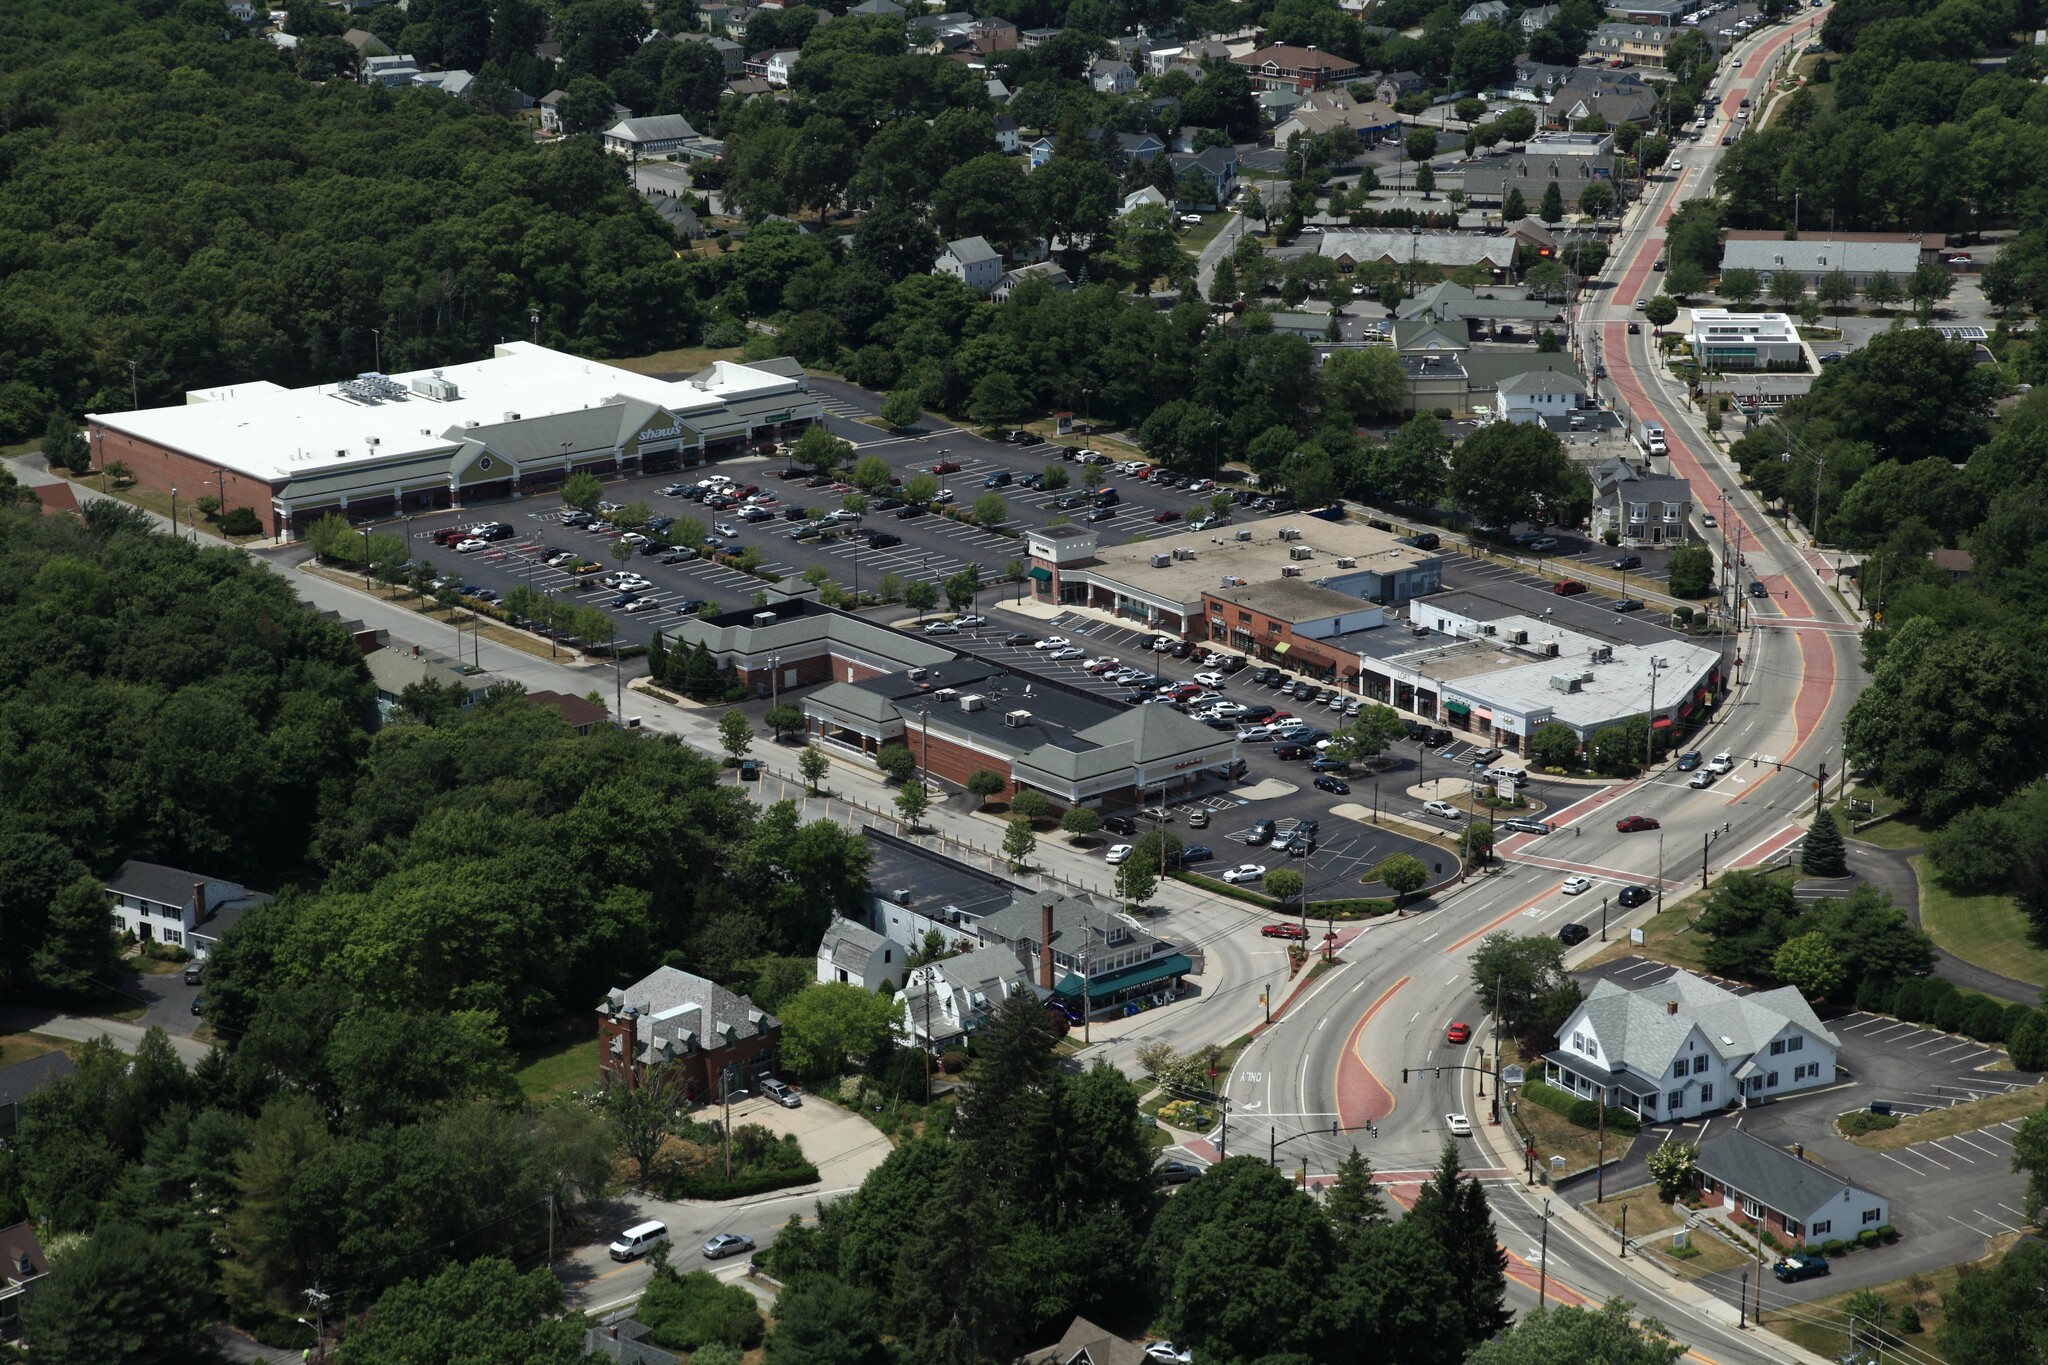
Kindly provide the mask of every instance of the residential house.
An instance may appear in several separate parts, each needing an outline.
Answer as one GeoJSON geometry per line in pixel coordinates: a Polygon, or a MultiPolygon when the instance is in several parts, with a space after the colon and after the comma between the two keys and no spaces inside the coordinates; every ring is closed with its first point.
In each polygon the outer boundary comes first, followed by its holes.
{"type": "Polygon", "coordinates": [[[1460,26],[1468,26],[1487,23],[1505,24],[1512,12],[1504,0],[1479,0],[1460,13],[1460,26]]]}
{"type": "Polygon", "coordinates": [[[1791,317],[1783,313],[1738,313],[1727,310],[1701,308],[1692,311],[1690,340],[1694,355],[1703,371],[1795,369],[1808,369],[1805,346],[1791,317]]]}
{"type": "Polygon", "coordinates": [[[0,1341],[20,1337],[23,1327],[23,1311],[30,1297],[38,1291],[49,1270],[47,1257],[39,1242],[32,1224],[26,1222],[0,1229],[0,1341]]]}
{"type": "Polygon", "coordinates": [[[900,1027],[907,1044],[939,1051],[962,1045],[1004,1001],[1015,995],[1035,995],[1029,973],[1006,947],[986,946],[910,969],[904,988],[894,993],[896,1001],[904,1007],[900,1027]]]}
{"type": "MultiPolygon", "coordinates": [[[[1275,125],[1282,123],[1305,98],[1300,92],[1291,89],[1279,88],[1259,92],[1253,99],[1264,119],[1275,125]]],[[[1276,143],[1284,146],[1284,140],[1276,137],[1276,143]]]]}
{"type": "Polygon", "coordinates": [[[1575,1094],[1634,1112],[1650,1122],[1686,1119],[1834,1083],[1838,1043],[1796,989],[1787,986],[1742,997],[1681,969],[1662,982],[1633,991],[1604,978],[1558,1030],[1559,1047],[1543,1057],[1548,1081],[1575,1094]]]}
{"type": "Polygon", "coordinates": [[[763,77],[752,75],[743,75],[726,81],[725,95],[743,100],[773,94],[773,89],[763,77]]]}
{"type": "Polygon", "coordinates": [[[1599,118],[1610,128],[1626,123],[1647,126],[1657,115],[1657,96],[1647,83],[1631,72],[1616,72],[1586,67],[1556,86],[1544,115],[1545,126],[1567,130],[1587,118],[1599,118]]]}
{"type": "Polygon", "coordinates": [[[369,31],[359,28],[349,28],[342,36],[342,41],[351,47],[356,52],[358,59],[374,56],[385,56],[392,55],[392,49],[381,39],[369,31]]]}
{"type": "Polygon", "coordinates": [[[1128,916],[1086,894],[1020,889],[1007,907],[984,917],[973,927],[984,946],[1008,951],[1048,999],[1065,1006],[1077,1023],[1083,1010],[1092,1013],[1145,995],[1177,993],[1184,975],[1194,969],[1192,960],[1169,941],[1154,936],[1128,916]]]}
{"type": "Polygon", "coordinates": [[[1314,48],[1289,45],[1273,45],[1228,58],[1244,71],[1255,90],[1290,88],[1302,93],[1329,88],[1362,78],[1364,70],[1350,59],[1314,48]]]}
{"type": "Polygon", "coordinates": [[[1147,1365],[1149,1358],[1143,1345],[1129,1341],[1077,1315],[1055,1346],[1032,1353],[1024,1358],[1024,1365],[1147,1365]]]}
{"type": "Polygon", "coordinates": [[[1198,153],[1171,153],[1177,190],[1192,173],[1206,183],[1206,194],[1193,200],[1177,196],[1182,207],[1218,208],[1230,201],[1237,182],[1238,164],[1235,149],[1231,147],[1214,147],[1198,153]]]}
{"type": "Polygon", "coordinates": [[[1379,77],[1374,87],[1374,98],[1384,105],[1394,105],[1405,96],[1423,93],[1428,89],[1427,80],[1418,73],[1404,70],[1384,74],[1379,77]]]}
{"type": "Polygon", "coordinates": [[[606,151],[631,158],[667,156],[700,136],[684,115],[668,114],[621,120],[603,133],[602,141],[606,151]]]}
{"type": "Polygon", "coordinates": [[[564,131],[561,110],[563,102],[568,98],[566,91],[558,88],[550,91],[537,102],[540,113],[540,120],[543,131],[558,135],[564,131]]]}
{"type": "Polygon", "coordinates": [[[1516,20],[1524,41],[1555,20],[1560,12],[1559,5],[1550,4],[1533,7],[1523,10],[1516,20]]]}
{"type": "Polygon", "coordinates": [[[1016,119],[1003,114],[994,120],[994,130],[1000,151],[1009,154],[1017,154],[1022,148],[1020,125],[1016,119]]]}
{"type": "Polygon", "coordinates": [[[1412,264],[1434,266],[1446,274],[1471,265],[1484,265],[1500,273],[1513,270],[1519,244],[1513,236],[1457,232],[1411,232],[1391,230],[1324,232],[1318,247],[1319,255],[1333,259],[1346,274],[1367,261],[1398,267],[1412,264]]]}
{"type": "Polygon", "coordinates": [[[1056,149],[1056,139],[1051,135],[1042,135],[1025,145],[1027,160],[1027,172],[1041,167],[1052,158],[1056,149]]]}
{"type": "Polygon", "coordinates": [[[598,1325],[587,1326],[581,1354],[587,1359],[602,1359],[620,1365],[683,1365],[682,1357],[652,1345],[646,1339],[652,1329],[633,1318],[630,1310],[604,1318],[598,1325]]]}
{"type": "Polygon", "coordinates": [[[0,1140],[12,1140],[19,1132],[23,1107],[29,1098],[44,1089],[76,1074],[76,1067],[63,1051],[52,1051],[0,1068],[0,1140]]]}
{"type": "Polygon", "coordinates": [[[748,26],[755,12],[753,8],[736,5],[728,9],[723,19],[721,28],[713,31],[722,31],[726,36],[735,40],[743,40],[748,26]]]}
{"type": "Polygon", "coordinates": [[[436,89],[453,98],[467,98],[475,79],[473,73],[459,68],[449,70],[422,72],[414,76],[412,84],[419,87],[436,89]]]}
{"type": "Polygon", "coordinates": [[[1482,159],[1468,168],[1465,180],[1466,192],[1473,201],[1502,204],[1511,190],[1519,190],[1531,209],[1539,204],[1552,184],[1558,187],[1567,210],[1576,211],[1582,190],[1597,182],[1615,188],[1613,139],[1610,133],[1564,133],[1539,134],[1517,151],[1482,159]]]}
{"type": "Polygon", "coordinates": [[[1497,388],[1500,417],[1507,421],[1530,424],[1547,424],[1547,418],[1568,422],[1571,414],[1585,405],[1586,387],[1576,376],[1549,370],[1525,372],[1502,381],[1497,388]]]}
{"type": "Polygon", "coordinates": [[[1006,18],[999,16],[987,16],[976,20],[973,29],[976,46],[986,54],[1018,49],[1020,41],[1020,30],[1018,25],[1006,18]]]}
{"type": "Polygon", "coordinates": [[[1578,68],[1528,61],[1516,63],[1512,76],[1506,85],[1498,88],[1495,93],[1502,97],[1520,101],[1547,104],[1558,87],[1571,77],[1578,68]]]}
{"type": "Polygon", "coordinates": [[[462,661],[416,646],[388,645],[365,656],[365,666],[374,685],[378,725],[385,723],[398,711],[405,688],[425,682],[443,689],[461,688],[458,707],[465,709],[477,703],[495,680],[491,675],[470,672],[462,661]]]}
{"type": "Polygon", "coordinates": [[[299,46],[299,37],[279,30],[274,30],[263,35],[264,39],[272,45],[283,51],[293,51],[299,46]]]}
{"type": "Polygon", "coordinates": [[[743,75],[745,51],[742,45],[722,36],[706,32],[691,32],[675,35],[677,41],[697,42],[708,45],[720,57],[726,76],[731,77],[743,75]]]}
{"type": "Polygon", "coordinates": [[[1360,100],[1342,89],[1316,92],[1304,97],[1274,128],[1274,145],[1285,148],[1295,136],[1328,134],[1341,128],[1349,129],[1363,147],[1372,148],[1403,138],[1406,129],[1401,116],[1388,105],[1375,100],[1360,100]]]}
{"type": "Polygon", "coordinates": [[[1087,69],[1087,76],[1090,86],[1098,93],[1113,95],[1124,95],[1136,86],[1136,74],[1127,62],[1119,58],[1097,58],[1091,60],[1087,69]]]}
{"type": "Polygon", "coordinates": [[[1890,1216],[1887,1198],[1838,1176],[1804,1155],[1803,1147],[1794,1153],[1738,1128],[1723,1128],[1699,1144],[1693,1177],[1702,1195],[1719,1201],[1723,1209],[1764,1225],[1777,1239],[1792,1246],[1821,1246],[1830,1241],[1850,1242],[1861,1232],[1889,1226],[1890,1216]]]}
{"type": "Polygon", "coordinates": [[[1000,281],[1003,273],[1002,255],[982,237],[976,236],[947,243],[934,264],[935,272],[949,274],[984,294],[992,292],[1000,281]]]}
{"type": "Polygon", "coordinates": [[[902,20],[908,11],[894,0],[864,0],[861,4],[851,7],[846,11],[849,16],[864,17],[871,17],[902,20]]]}
{"type": "Polygon", "coordinates": [[[1056,292],[1069,292],[1073,287],[1070,277],[1054,262],[1047,260],[1010,270],[1003,275],[992,295],[996,302],[1007,302],[1014,291],[1028,280],[1042,280],[1056,292]]]}
{"type": "Polygon", "coordinates": [[[821,983],[853,984],[871,992],[886,988],[893,990],[896,982],[905,978],[908,953],[904,945],[854,920],[836,916],[824,935],[817,953],[817,980],[821,983]]]}
{"type": "Polygon", "coordinates": [[[1057,27],[1043,27],[1021,30],[1018,36],[1018,45],[1021,50],[1033,50],[1056,38],[1063,30],[1057,27]]]}
{"type": "Polygon", "coordinates": [[[359,65],[359,83],[366,85],[380,85],[390,89],[410,85],[420,72],[414,58],[410,53],[365,57],[359,65]]]}
{"type": "Polygon", "coordinates": [[[1644,66],[1661,68],[1666,64],[1668,49],[1682,29],[1653,24],[1635,23],[1606,23],[1595,28],[1589,38],[1589,55],[1617,66],[1644,66]]]}
{"type": "Polygon", "coordinates": [[[1808,289],[1817,289],[1822,279],[1839,270],[1859,292],[1878,273],[1887,273],[1902,287],[1928,254],[1921,236],[1915,233],[1840,233],[1787,240],[1777,232],[1732,232],[1724,245],[1721,269],[1753,269],[1767,286],[1780,273],[1796,274],[1808,289]]]}
{"type": "Polygon", "coordinates": [[[725,29],[728,18],[735,7],[724,0],[711,0],[696,6],[697,23],[705,32],[722,33],[725,29]]]}
{"type": "Polygon", "coordinates": [[[1148,185],[1127,195],[1118,210],[1117,217],[1123,217],[1142,205],[1157,205],[1163,208],[1168,207],[1166,196],[1155,187],[1148,185]]]}
{"type": "Polygon", "coordinates": [[[757,55],[762,67],[758,73],[772,88],[785,89],[789,87],[791,74],[801,55],[799,49],[779,49],[757,55]]]}
{"type": "Polygon", "coordinates": [[[597,1008],[602,1084],[636,1088],[655,1084],[688,1102],[709,1102],[773,1073],[780,1039],[781,1022],[749,1001],[707,980],[664,966],[628,987],[614,987],[597,1008]]]}
{"type": "Polygon", "coordinates": [[[1635,546],[1685,542],[1694,501],[1689,484],[1682,478],[1648,474],[1619,459],[1593,471],[1593,533],[1597,539],[1613,531],[1621,544],[1635,546]]]}
{"type": "Polygon", "coordinates": [[[561,716],[575,734],[586,737],[599,725],[607,723],[611,717],[607,708],[582,696],[544,690],[526,693],[523,699],[527,704],[551,710],[561,716]]]}
{"type": "Polygon", "coordinates": [[[141,942],[157,941],[204,957],[249,908],[270,898],[236,884],[153,863],[129,860],[104,884],[116,932],[132,934],[141,942]]]}
{"type": "Polygon", "coordinates": [[[257,14],[257,7],[253,0],[228,0],[226,7],[230,16],[240,23],[246,25],[253,24],[257,14]]]}

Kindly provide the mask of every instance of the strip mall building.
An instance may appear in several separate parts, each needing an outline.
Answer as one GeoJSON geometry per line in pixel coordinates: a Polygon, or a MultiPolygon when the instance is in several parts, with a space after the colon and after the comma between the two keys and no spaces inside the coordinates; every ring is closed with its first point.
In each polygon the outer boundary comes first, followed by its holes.
{"type": "Polygon", "coordinates": [[[291,390],[263,381],[188,393],[184,405],[86,417],[96,463],[123,462],[142,486],[188,498],[219,497],[224,508],[251,507],[270,535],[294,537],[331,512],[356,522],[486,503],[557,488],[575,471],[607,476],[687,467],[788,437],[821,419],[821,410],[796,362],[724,363],[677,382],[659,379],[523,342],[500,344],[489,359],[430,371],[362,375],[345,382],[291,390]]]}

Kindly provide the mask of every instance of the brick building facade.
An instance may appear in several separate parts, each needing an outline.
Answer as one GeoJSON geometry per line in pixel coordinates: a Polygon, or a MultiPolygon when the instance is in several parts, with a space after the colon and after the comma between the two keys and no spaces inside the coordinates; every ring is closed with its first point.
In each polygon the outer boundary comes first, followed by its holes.
{"type": "Polygon", "coordinates": [[[713,1102],[726,1091],[745,1089],[774,1070],[780,1039],[780,1022],[748,1000],[701,978],[664,966],[628,987],[613,988],[597,1009],[602,1085],[636,1088],[649,1084],[664,1085],[685,1102],[713,1102]]]}

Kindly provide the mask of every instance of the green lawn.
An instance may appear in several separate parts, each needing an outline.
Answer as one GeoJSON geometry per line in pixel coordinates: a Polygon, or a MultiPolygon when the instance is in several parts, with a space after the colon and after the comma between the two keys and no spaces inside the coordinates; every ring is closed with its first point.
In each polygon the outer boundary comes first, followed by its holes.
{"type": "Polygon", "coordinates": [[[565,1094],[573,1090],[594,1088],[599,1082],[599,1056],[597,1039],[591,1037],[575,1042],[552,1042],[521,1050],[516,1078],[524,1094],[530,1099],[547,1099],[565,1094]]]}
{"type": "MultiPolygon", "coordinates": [[[[1923,847],[1933,831],[1909,817],[1897,816],[1852,833],[1846,812],[1837,804],[1835,814],[1845,836],[1880,847],[1890,849],[1923,847]]],[[[1880,797],[1879,807],[1882,811],[1886,804],[1880,797]]],[[[1859,818],[1869,819],[1868,814],[1859,812],[1859,818]]]]}
{"type": "Polygon", "coordinates": [[[2048,953],[2032,943],[2027,920],[2008,894],[1960,895],[1945,890],[1930,873],[1923,854],[1911,859],[1920,880],[1922,926],[1938,945],[1966,961],[2009,977],[2036,984],[2048,983],[2048,953]]]}

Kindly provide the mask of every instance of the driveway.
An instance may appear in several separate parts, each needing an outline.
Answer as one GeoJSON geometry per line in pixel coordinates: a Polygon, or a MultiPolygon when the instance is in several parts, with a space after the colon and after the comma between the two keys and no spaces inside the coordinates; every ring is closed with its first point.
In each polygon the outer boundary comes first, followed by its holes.
{"type": "Polygon", "coordinates": [[[652,1273],[645,1262],[614,1263],[609,1257],[608,1243],[621,1229],[652,1218],[666,1224],[672,1236],[671,1262],[681,1269],[730,1267],[747,1258],[710,1263],[701,1256],[702,1244],[715,1233],[736,1232],[751,1236],[759,1249],[768,1246],[793,1214],[813,1222],[820,1202],[851,1193],[893,1148],[888,1138],[861,1117],[828,1102],[808,1097],[800,1108],[791,1111],[763,1098],[750,1098],[732,1106],[732,1124],[757,1123],[780,1134],[795,1134],[821,1177],[818,1184],[734,1201],[667,1201],[629,1190],[591,1212],[593,1240],[560,1256],[554,1268],[566,1287],[570,1307],[577,1311],[602,1311],[636,1299],[652,1273]]]}
{"type": "MultiPolygon", "coordinates": [[[[1849,895],[1858,879],[1890,893],[1893,903],[1904,910],[1911,922],[1920,925],[1919,879],[1909,859],[1923,851],[1918,847],[1889,849],[1847,838],[1845,842],[1852,877],[1824,886],[1844,888],[1829,894],[1849,895]]],[[[1937,946],[1934,974],[1963,989],[1975,991],[2004,1001],[2036,1005],[2043,994],[2040,986],[2001,975],[1963,960],[1937,946]]]]}

